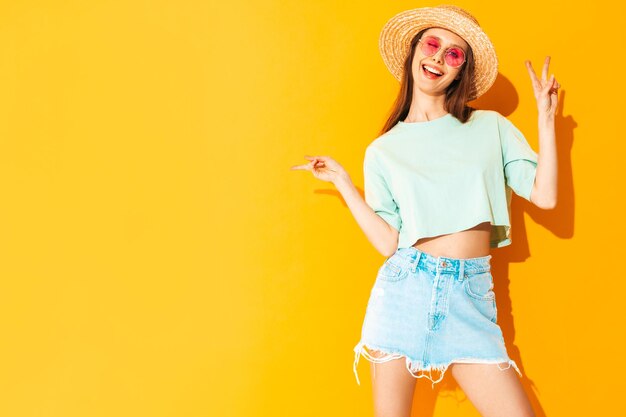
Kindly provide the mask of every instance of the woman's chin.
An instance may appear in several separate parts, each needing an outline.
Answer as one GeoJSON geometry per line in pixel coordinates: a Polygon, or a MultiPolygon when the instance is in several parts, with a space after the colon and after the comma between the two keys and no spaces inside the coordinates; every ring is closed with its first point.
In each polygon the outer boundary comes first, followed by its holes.
{"type": "Polygon", "coordinates": [[[424,94],[430,96],[445,96],[446,92],[446,87],[442,87],[441,85],[437,86],[437,87],[420,84],[415,85],[419,91],[424,94]]]}

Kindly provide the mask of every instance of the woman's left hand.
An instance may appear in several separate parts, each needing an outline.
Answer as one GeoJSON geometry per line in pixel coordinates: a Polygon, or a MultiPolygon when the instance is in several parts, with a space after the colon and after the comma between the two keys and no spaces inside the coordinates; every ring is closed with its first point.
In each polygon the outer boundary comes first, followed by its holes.
{"type": "Polygon", "coordinates": [[[554,74],[548,79],[548,69],[550,60],[550,56],[547,56],[544,62],[541,79],[538,79],[535,73],[530,61],[526,59],[525,63],[530,75],[538,108],[539,115],[554,118],[558,101],[558,88],[560,88],[560,84],[556,81],[554,74]]]}

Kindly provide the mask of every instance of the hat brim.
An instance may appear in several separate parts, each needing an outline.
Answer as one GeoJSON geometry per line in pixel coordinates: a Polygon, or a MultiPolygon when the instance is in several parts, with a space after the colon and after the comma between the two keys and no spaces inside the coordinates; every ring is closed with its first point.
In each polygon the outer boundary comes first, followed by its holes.
{"type": "Polygon", "coordinates": [[[486,34],[475,21],[451,8],[435,7],[426,7],[401,12],[390,19],[382,29],[379,39],[379,49],[385,64],[388,69],[399,82],[402,78],[404,62],[409,51],[411,41],[417,33],[424,29],[432,27],[439,27],[450,30],[465,40],[471,47],[475,63],[475,69],[472,80],[469,100],[474,100],[486,92],[494,84],[498,71],[498,61],[494,46],[486,34]]]}

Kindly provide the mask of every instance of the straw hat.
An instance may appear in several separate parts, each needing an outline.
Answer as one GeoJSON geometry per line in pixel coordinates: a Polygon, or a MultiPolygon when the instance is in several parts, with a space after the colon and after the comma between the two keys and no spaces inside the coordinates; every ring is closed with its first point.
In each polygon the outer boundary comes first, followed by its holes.
{"type": "Polygon", "coordinates": [[[472,87],[470,93],[470,101],[476,99],[487,91],[494,84],[498,71],[498,61],[494,47],[487,35],[480,27],[477,20],[468,11],[453,5],[441,5],[434,7],[425,7],[404,11],[391,18],[382,29],[379,40],[379,47],[384,63],[397,80],[401,80],[404,61],[410,50],[410,43],[414,36],[421,30],[432,27],[439,27],[450,30],[464,39],[470,46],[474,55],[475,69],[472,79],[472,87]]]}

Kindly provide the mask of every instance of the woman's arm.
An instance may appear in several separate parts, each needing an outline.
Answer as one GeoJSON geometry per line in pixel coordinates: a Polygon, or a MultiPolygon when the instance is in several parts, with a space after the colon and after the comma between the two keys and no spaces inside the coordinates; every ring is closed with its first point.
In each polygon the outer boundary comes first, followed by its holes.
{"type": "Polygon", "coordinates": [[[544,115],[540,114],[538,119],[539,137],[539,148],[535,180],[531,194],[531,201],[540,208],[547,209],[552,209],[556,206],[557,200],[557,173],[558,175],[554,116],[544,115]]]}
{"type": "Polygon", "coordinates": [[[364,200],[347,174],[338,177],[334,183],[337,189],[342,195],[357,223],[361,228],[372,245],[385,257],[389,257],[393,255],[397,249],[399,232],[379,216],[374,211],[364,200]]]}
{"type": "Polygon", "coordinates": [[[321,180],[333,183],[337,189],[342,195],[358,224],[364,232],[368,239],[373,245],[383,256],[388,257],[394,254],[397,248],[399,233],[395,228],[390,225],[371,208],[360,194],[354,185],[348,173],[339,163],[329,156],[312,156],[304,155],[310,161],[308,164],[292,166],[291,170],[308,170],[317,178],[321,180]]]}
{"type": "Polygon", "coordinates": [[[557,201],[557,162],[555,124],[555,115],[558,103],[558,89],[560,85],[553,75],[548,79],[548,69],[551,56],[547,56],[544,62],[541,80],[537,77],[529,60],[525,61],[531,80],[538,109],[539,148],[535,182],[531,194],[531,201],[538,206],[545,209],[555,208],[557,201]]]}

